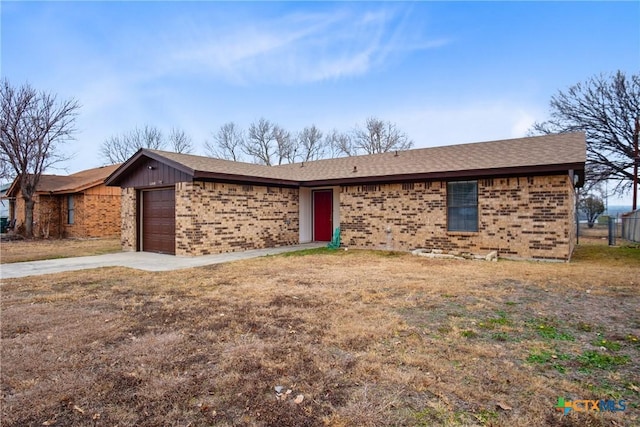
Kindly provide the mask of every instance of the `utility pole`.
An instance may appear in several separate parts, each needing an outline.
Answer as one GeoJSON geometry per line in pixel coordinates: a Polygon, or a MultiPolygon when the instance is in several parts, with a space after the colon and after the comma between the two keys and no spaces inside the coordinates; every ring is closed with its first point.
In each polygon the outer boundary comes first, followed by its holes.
{"type": "Polygon", "coordinates": [[[634,212],[637,208],[638,194],[638,166],[640,162],[639,145],[640,123],[640,117],[637,116],[635,120],[635,125],[633,141],[634,143],[634,148],[633,187],[633,204],[632,209],[634,212]]]}

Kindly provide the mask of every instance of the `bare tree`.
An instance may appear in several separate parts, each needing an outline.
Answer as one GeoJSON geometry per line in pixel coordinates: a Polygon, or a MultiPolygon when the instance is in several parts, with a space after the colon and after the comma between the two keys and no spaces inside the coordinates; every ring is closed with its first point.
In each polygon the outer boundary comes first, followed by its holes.
{"type": "Polygon", "coordinates": [[[350,149],[350,137],[348,133],[341,132],[334,128],[328,133],[326,135],[324,139],[324,145],[329,151],[328,156],[326,157],[333,158],[338,157],[342,155],[349,155],[350,149]]]}
{"type": "Polygon", "coordinates": [[[396,124],[373,117],[369,117],[366,121],[364,129],[357,127],[353,130],[351,144],[344,153],[348,155],[361,154],[371,154],[382,153],[397,150],[406,150],[412,147],[413,143],[406,134],[398,128],[396,124]]]}
{"type": "Polygon", "coordinates": [[[100,155],[106,163],[119,163],[127,160],[133,152],[133,150],[130,146],[125,134],[112,136],[103,142],[100,148],[100,155]]]}
{"type": "Polygon", "coordinates": [[[278,125],[274,125],[272,131],[273,138],[276,144],[276,150],[277,164],[280,165],[284,163],[294,163],[298,153],[298,148],[295,141],[292,138],[290,133],[278,125]]]}
{"type": "Polygon", "coordinates": [[[157,127],[146,125],[141,129],[136,127],[130,134],[131,139],[129,140],[136,146],[134,152],[140,148],[161,149],[165,148],[166,144],[162,132],[157,127]]]}
{"type": "Polygon", "coordinates": [[[168,143],[174,152],[179,153],[192,153],[194,150],[191,137],[187,135],[185,131],[174,127],[170,130],[168,138],[168,143]]]}
{"type": "Polygon", "coordinates": [[[59,152],[60,145],[72,139],[75,132],[75,121],[80,104],[75,100],[70,99],[58,102],[56,96],[45,92],[38,92],[27,83],[16,89],[4,78],[0,88],[1,104],[0,133],[0,161],[4,164],[3,168],[12,169],[19,181],[20,191],[25,203],[25,235],[29,237],[33,236],[33,220],[34,196],[41,174],[48,168],[69,158],[59,152]]]}
{"type": "Polygon", "coordinates": [[[249,127],[248,132],[248,136],[243,145],[243,151],[252,158],[254,162],[266,165],[273,165],[273,158],[277,153],[277,149],[273,130],[275,125],[263,118],[259,118],[258,122],[253,122],[249,127]]]}
{"type": "Polygon", "coordinates": [[[341,134],[335,134],[333,141],[338,152],[346,154],[348,156],[354,156],[360,154],[369,154],[384,153],[395,150],[409,150],[414,144],[405,133],[399,129],[396,124],[373,117],[369,117],[366,122],[364,129],[357,127],[352,131],[351,135],[341,134]]]}
{"type": "Polygon", "coordinates": [[[592,77],[585,82],[576,84],[565,91],[560,91],[550,99],[551,117],[547,122],[535,123],[529,134],[541,134],[584,131],[586,135],[587,149],[587,174],[586,179],[592,183],[608,180],[615,180],[614,194],[624,194],[631,188],[633,180],[635,122],[640,116],[640,74],[633,75],[629,78],[619,70],[615,75],[600,75],[592,77]]]}
{"type": "Polygon", "coordinates": [[[339,156],[342,154],[349,156],[357,155],[356,150],[353,144],[351,136],[347,133],[340,132],[336,129],[334,129],[325,137],[325,145],[330,149],[331,153],[330,157],[334,158],[339,156]]]}
{"type": "MultiPolygon", "coordinates": [[[[0,162],[0,182],[12,181],[14,177],[13,174],[14,173],[9,162],[2,160],[0,162]]],[[[0,159],[2,159],[1,155],[0,159]]]]}
{"type": "Polygon", "coordinates": [[[210,156],[223,159],[235,161],[242,161],[242,151],[244,144],[244,132],[233,122],[227,122],[221,126],[217,133],[213,135],[214,143],[205,142],[205,150],[210,156]]]}
{"type": "Polygon", "coordinates": [[[310,127],[305,127],[298,135],[297,140],[298,140],[297,144],[300,155],[302,161],[309,161],[318,160],[325,157],[328,140],[323,138],[323,133],[314,124],[310,127]]]}
{"type": "Polygon", "coordinates": [[[141,148],[162,149],[166,148],[166,143],[160,130],[153,126],[146,125],[142,128],[136,127],[134,130],[111,137],[104,141],[100,149],[100,153],[103,159],[110,163],[119,163],[124,162],[130,158],[133,154],[141,148]]]}
{"type": "Polygon", "coordinates": [[[323,139],[323,133],[314,125],[307,127],[295,136],[280,126],[268,120],[262,118],[250,125],[247,138],[234,122],[224,123],[213,137],[214,142],[205,142],[205,148],[208,154],[214,157],[235,161],[243,161],[243,153],[251,157],[254,162],[269,165],[278,165],[286,163],[293,163],[300,160],[305,161],[317,160],[324,157],[326,149],[332,140],[327,138],[323,139]]]}

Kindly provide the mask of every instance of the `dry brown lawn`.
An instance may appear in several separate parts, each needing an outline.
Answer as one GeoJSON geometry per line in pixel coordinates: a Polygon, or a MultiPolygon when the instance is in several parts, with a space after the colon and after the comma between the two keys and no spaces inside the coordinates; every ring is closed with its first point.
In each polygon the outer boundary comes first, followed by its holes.
{"type": "Polygon", "coordinates": [[[108,239],[37,239],[25,240],[3,241],[0,244],[0,263],[9,263],[40,260],[72,257],[83,256],[96,255],[121,251],[121,244],[119,238],[112,238],[108,239]]]}
{"type": "Polygon", "coordinates": [[[1,295],[2,426],[209,426],[472,426],[631,426],[640,424],[640,342],[640,248],[613,248],[584,244],[571,264],[435,260],[388,252],[346,251],[270,257],[168,273],[146,273],[117,267],[4,281],[1,295]],[[554,408],[558,398],[626,400],[626,411],[563,415],[554,408]]]}

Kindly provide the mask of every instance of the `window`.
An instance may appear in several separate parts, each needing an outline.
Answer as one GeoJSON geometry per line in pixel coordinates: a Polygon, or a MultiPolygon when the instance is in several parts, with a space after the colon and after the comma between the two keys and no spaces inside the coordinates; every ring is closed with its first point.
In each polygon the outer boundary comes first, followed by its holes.
{"type": "Polygon", "coordinates": [[[70,194],[67,198],[67,208],[68,214],[67,223],[70,224],[74,224],[74,213],[75,215],[74,197],[70,194]]]}
{"type": "Polygon", "coordinates": [[[449,231],[478,232],[478,190],[477,181],[459,181],[457,182],[448,182],[447,187],[448,230],[449,231]]]}

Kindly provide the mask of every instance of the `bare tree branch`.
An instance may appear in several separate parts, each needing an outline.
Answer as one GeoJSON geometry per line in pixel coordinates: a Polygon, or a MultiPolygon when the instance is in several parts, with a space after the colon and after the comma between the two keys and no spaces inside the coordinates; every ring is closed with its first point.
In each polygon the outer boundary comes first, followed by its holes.
{"type": "Polygon", "coordinates": [[[349,156],[352,156],[357,154],[352,142],[350,135],[346,133],[342,133],[335,129],[334,129],[325,137],[325,144],[331,151],[331,157],[337,157],[342,154],[349,156]]]}
{"type": "Polygon", "coordinates": [[[277,164],[280,165],[284,163],[294,163],[297,156],[298,148],[290,133],[278,125],[274,125],[272,131],[273,138],[276,144],[276,150],[277,164]]]}
{"type": "Polygon", "coordinates": [[[0,154],[0,182],[7,182],[12,181],[15,177],[14,173],[15,173],[12,168],[8,161],[3,160],[3,158],[0,154]]]}
{"type": "Polygon", "coordinates": [[[277,165],[299,161],[311,161],[341,155],[373,154],[396,150],[405,150],[411,148],[414,143],[395,124],[374,118],[367,119],[366,129],[355,128],[352,133],[344,133],[334,129],[326,135],[314,125],[308,126],[294,136],[282,127],[261,117],[249,126],[246,138],[233,122],[225,123],[214,136],[214,143],[206,142],[205,147],[210,156],[236,161],[242,161],[241,153],[247,155],[253,162],[266,165],[277,165]]]}
{"type": "Polygon", "coordinates": [[[298,134],[297,143],[300,156],[302,161],[312,161],[324,158],[327,144],[327,140],[323,138],[323,133],[314,124],[310,127],[306,127],[298,134]]]}
{"type": "Polygon", "coordinates": [[[1,106],[0,139],[0,161],[3,165],[1,169],[11,169],[19,179],[21,194],[25,202],[25,234],[30,238],[33,234],[33,218],[34,196],[41,174],[54,165],[69,158],[58,151],[61,145],[72,139],[75,132],[75,124],[79,103],[73,99],[58,102],[56,96],[45,92],[38,92],[27,83],[18,88],[13,87],[5,78],[0,87],[1,106]]]}
{"type": "Polygon", "coordinates": [[[413,145],[413,141],[393,123],[384,121],[374,117],[369,117],[366,121],[364,129],[357,127],[353,130],[351,140],[349,141],[344,140],[340,150],[347,155],[384,153],[395,150],[405,150],[410,149],[413,145]]]}
{"type": "Polygon", "coordinates": [[[242,150],[245,142],[244,137],[244,132],[233,122],[227,122],[221,126],[217,133],[213,135],[214,143],[205,142],[205,149],[208,154],[213,157],[218,158],[235,161],[242,161],[242,150]]]}
{"type": "Polygon", "coordinates": [[[153,126],[146,125],[142,128],[138,128],[120,135],[113,136],[104,141],[100,149],[100,153],[103,159],[110,163],[121,163],[127,160],[141,148],[162,149],[166,147],[166,143],[160,130],[153,126]]]}
{"type": "Polygon", "coordinates": [[[623,195],[631,188],[633,177],[633,136],[635,119],[640,116],[640,74],[633,75],[629,78],[619,70],[615,75],[597,75],[564,91],[560,91],[550,99],[551,117],[548,121],[534,124],[529,134],[541,134],[585,131],[587,143],[587,156],[586,177],[587,181],[598,182],[605,180],[612,180],[616,182],[614,193],[623,195]]]}
{"type": "Polygon", "coordinates": [[[191,137],[186,134],[184,130],[176,128],[171,128],[168,138],[168,143],[174,152],[179,153],[192,153],[194,150],[191,137]]]}
{"type": "Polygon", "coordinates": [[[277,148],[273,130],[275,125],[263,118],[249,125],[248,133],[248,137],[244,142],[242,149],[256,163],[267,165],[272,165],[274,156],[277,154],[277,148]]]}

